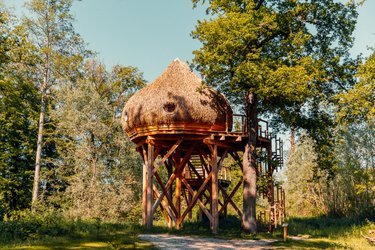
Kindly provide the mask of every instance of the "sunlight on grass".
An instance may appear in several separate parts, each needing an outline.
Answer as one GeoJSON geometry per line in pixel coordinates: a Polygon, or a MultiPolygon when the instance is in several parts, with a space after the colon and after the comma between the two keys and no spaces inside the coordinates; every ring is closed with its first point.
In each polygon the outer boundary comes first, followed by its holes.
{"type": "Polygon", "coordinates": [[[16,237],[14,241],[5,240],[0,245],[0,249],[114,249],[156,249],[151,243],[139,239],[137,235],[150,233],[153,234],[167,234],[183,236],[210,237],[218,238],[227,240],[232,239],[277,239],[278,241],[272,244],[272,248],[277,249],[352,249],[367,250],[374,249],[361,235],[375,229],[375,223],[365,219],[316,217],[314,218],[293,218],[289,219],[289,238],[285,243],[283,240],[283,229],[278,227],[273,234],[265,232],[261,232],[255,235],[245,233],[241,230],[239,218],[228,216],[228,218],[221,218],[221,225],[218,235],[213,235],[209,228],[208,222],[188,222],[184,223],[182,230],[171,229],[160,223],[156,222],[154,226],[151,230],[147,230],[143,227],[137,224],[108,224],[102,223],[99,229],[92,223],[81,222],[75,223],[68,227],[75,230],[64,231],[58,236],[53,236],[46,234],[32,234],[29,238],[21,239],[16,237]]]}

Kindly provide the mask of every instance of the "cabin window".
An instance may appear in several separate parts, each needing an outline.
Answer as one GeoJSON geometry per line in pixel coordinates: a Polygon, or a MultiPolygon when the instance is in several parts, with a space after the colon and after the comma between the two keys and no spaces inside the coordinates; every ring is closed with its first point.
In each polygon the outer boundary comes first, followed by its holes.
{"type": "Polygon", "coordinates": [[[169,103],[164,104],[163,108],[165,112],[170,113],[171,113],[175,112],[176,108],[176,104],[172,102],[167,102],[169,103]]]}

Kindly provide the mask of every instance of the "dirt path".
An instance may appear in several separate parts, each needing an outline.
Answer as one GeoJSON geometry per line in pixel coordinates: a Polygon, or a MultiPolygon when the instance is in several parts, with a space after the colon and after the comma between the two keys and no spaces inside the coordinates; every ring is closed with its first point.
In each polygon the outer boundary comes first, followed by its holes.
{"type": "Polygon", "coordinates": [[[187,236],[179,236],[163,234],[141,234],[139,238],[150,242],[160,249],[183,249],[187,250],[200,249],[228,249],[226,250],[233,249],[239,250],[246,249],[253,249],[258,250],[273,249],[269,244],[275,241],[273,240],[227,240],[211,238],[207,238],[187,236]]]}

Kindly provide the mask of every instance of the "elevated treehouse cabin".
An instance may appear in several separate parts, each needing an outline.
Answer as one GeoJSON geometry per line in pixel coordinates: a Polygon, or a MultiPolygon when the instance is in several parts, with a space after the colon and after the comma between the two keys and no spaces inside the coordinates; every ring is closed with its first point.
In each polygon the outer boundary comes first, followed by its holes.
{"type": "MultiPolygon", "coordinates": [[[[232,199],[242,183],[242,179],[235,183],[228,179],[227,168],[224,164],[224,159],[230,156],[241,170],[242,164],[241,156],[247,140],[246,117],[242,115],[234,115],[227,99],[221,94],[209,87],[202,85],[202,80],[192,72],[186,64],[176,58],[168,67],[155,81],[132,96],[126,104],[122,114],[122,122],[123,128],[134,143],[143,160],[143,192],[142,213],[143,223],[151,229],[155,212],[159,207],[169,227],[175,226],[178,230],[186,217],[192,218],[192,210],[195,206],[199,206],[199,211],[209,219],[212,231],[217,234],[219,223],[219,214],[226,214],[228,205],[231,205],[238,216],[242,217],[242,210],[232,199]]],[[[285,194],[281,187],[275,186],[271,179],[274,170],[282,166],[282,142],[269,134],[267,122],[259,120],[257,142],[258,152],[264,152],[267,157],[259,158],[257,175],[267,181],[266,188],[260,189],[258,195],[266,199],[268,203],[268,211],[259,211],[258,216],[258,223],[267,224],[271,230],[285,218],[285,194]]]]}

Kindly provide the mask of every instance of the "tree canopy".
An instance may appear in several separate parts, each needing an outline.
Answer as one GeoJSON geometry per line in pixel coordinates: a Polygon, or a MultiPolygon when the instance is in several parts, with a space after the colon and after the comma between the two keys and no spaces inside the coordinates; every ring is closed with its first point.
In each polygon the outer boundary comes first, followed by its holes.
{"type": "MultiPolygon", "coordinates": [[[[243,104],[249,123],[249,150],[244,153],[244,170],[249,163],[255,169],[255,136],[257,119],[261,114],[277,120],[277,127],[305,128],[317,143],[319,167],[333,172],[332,141],[330,129],[333,125],[332,112],[332,97],[354,83],[353,73],[356,69],[356,60],[349,59],[349,50],[353,42],[352,33],[355,27],[357,15],[355,2],[342,3],[332,0],[315,1],[293,0],[240,0],[236,1],[222,0],[209,0],[207,13],[212,15],[211,19],[200,21],[191,35],[202,43],[202,47],[194,52],[195,56],[193,64],[202,74],[206,83],[217,87],[227,95],[234,103],[243,104]]],[[[254,175],[256,171],[244,172],[244,187],[255,185],[254,180],[247,181],[247,175],[254,175]]],[[[253,208],[251,217],[254,222],[255,204],[251,204],[253,208]]],[[[207,2],[203,0],[192,0],[195,6],[201,2],[207,2]]],[[[256,225],[251,226],[250,231],[254,231],[256,225]]],[[[252,192],[253,199],[256,194],[252,192]]]]}

